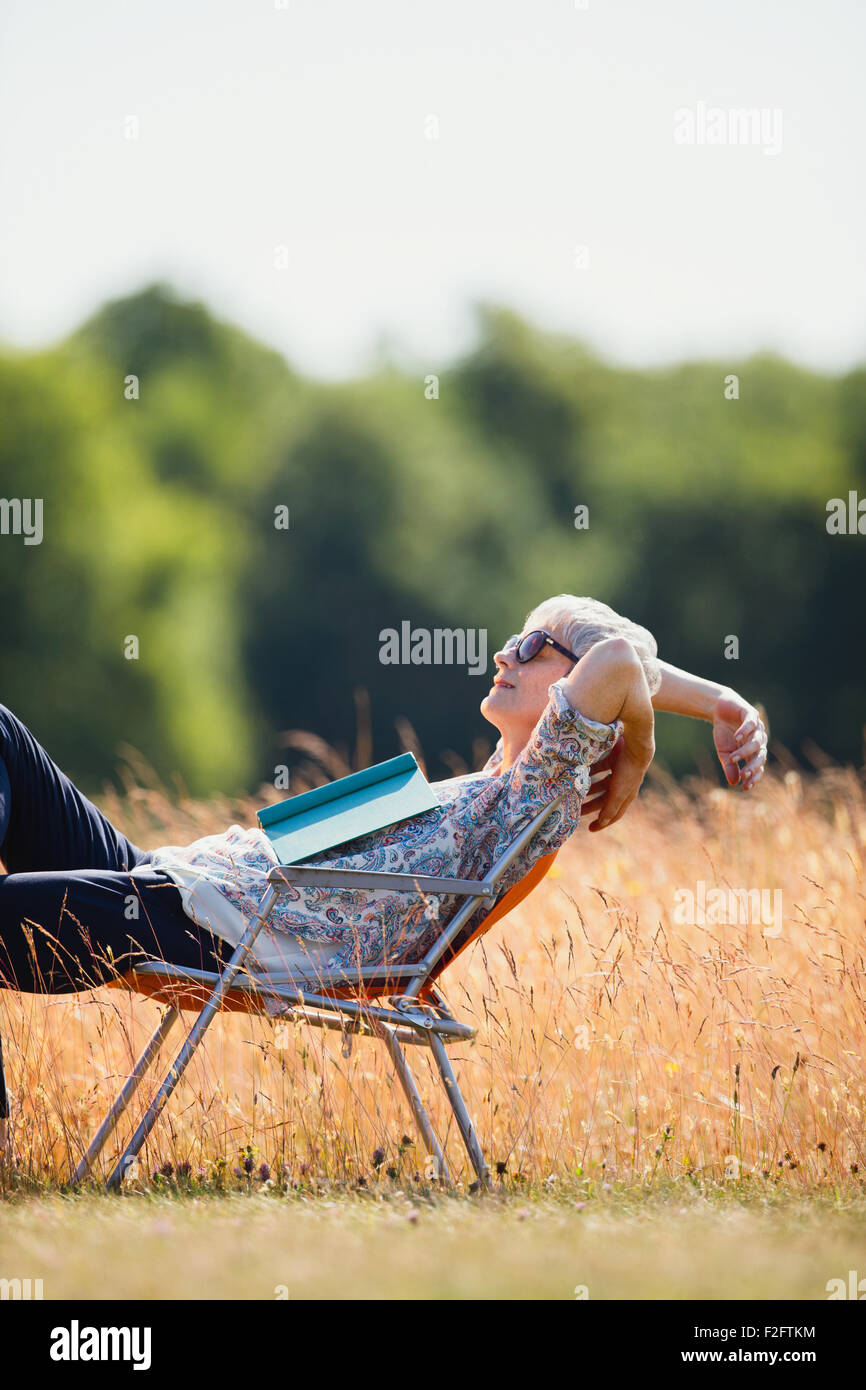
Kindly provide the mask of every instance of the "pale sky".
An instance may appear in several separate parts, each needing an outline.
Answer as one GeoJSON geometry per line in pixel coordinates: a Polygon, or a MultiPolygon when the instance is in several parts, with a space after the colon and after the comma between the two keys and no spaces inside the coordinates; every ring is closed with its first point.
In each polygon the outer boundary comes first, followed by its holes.
{"type": "Polygon", "coordinates": [[[866,196],[864,170],[866,21],[862,0],[662,0],[481,0],[278,0],[88,0],[6,0],[0,27],[0,340],[25,347],[49,343],[73,328],[103,301],[162,277],[285,354],[298,368],[325,378],[362,372],[383,339],[422,368],[434,368],[473,342],[473,301],[510,305],[542,326],[577,335],[614,360],[645,364],[771,348],[812,366],[835,370],[866,359],[866,196]],[[767,154],[761,143],[676,143],[675,112],[700,110],[755,109],[780,122],[781,150],[767,154]]]}

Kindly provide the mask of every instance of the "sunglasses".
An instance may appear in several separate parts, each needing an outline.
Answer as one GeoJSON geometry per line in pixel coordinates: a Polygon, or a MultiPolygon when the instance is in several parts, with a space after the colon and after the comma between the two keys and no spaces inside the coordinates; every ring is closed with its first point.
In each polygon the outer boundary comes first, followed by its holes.
{"type": "Polygon", "coordinates": [[[577,662],[579,658],[568,649],[560,644],[547,631],[540,630],[534,630],[522,637],[518,634],[512,635],[501,649],[508,652],[514,651],[518,663],[525,664],[538,656],[545,646],[549,646],[573,662],[577,662]]]}

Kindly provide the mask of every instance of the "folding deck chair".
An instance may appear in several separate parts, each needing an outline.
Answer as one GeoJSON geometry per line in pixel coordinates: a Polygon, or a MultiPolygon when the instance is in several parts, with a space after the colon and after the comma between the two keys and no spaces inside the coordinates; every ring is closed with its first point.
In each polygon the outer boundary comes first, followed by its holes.
{"type": "Polygon", "coordinates": [[[182,1047],[108,1180],[109,1187],[118,1187],[137,1158],[162,1109],[176,1087],[214,1016],[221,1010],[244,1011],[339,1030],[348,1035],[377,1036],[387,1048],[435,1172],[446,1185],[453,1186],[450,1171],[404,1053],[403,1044],[425,1045],[430,1048],[470,1161],[482,1188],[488,1184],[490,1173],[446,1050],[447,1044],[473,1039],[477,1029],[455,1018],[436,981],[461,952],[509,912],[547,873],[557,852],[541,857],[518,884],[514,885],[473,930],[465,927],[479,905],[494,902],[498,882],[560,803],[557,796],[522,829],[481,880],[463,880],[449,877],[347,870],[297,864],[279,865],[268,874],[268,885],[255,915],[231,958],[220,973],[182,968],[157,960],[142,963],[115,983],[170,1005],[74,1173],[75,1183],[85,1179],[183,1010],[200,1011],[182,1047]],[[246,969],[247,960],[280,895],[295,885],[380,889],[427,895],[454,895],[465,899],[426,956],[414,964],[371,965],[352,971],[320,972],[314,993],[308,982],[277,984],[246,969]]]}

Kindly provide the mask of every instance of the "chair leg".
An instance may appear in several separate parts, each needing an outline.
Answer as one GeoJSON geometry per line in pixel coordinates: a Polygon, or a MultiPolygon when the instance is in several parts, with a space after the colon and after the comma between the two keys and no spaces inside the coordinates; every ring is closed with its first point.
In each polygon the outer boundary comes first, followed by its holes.
{"type": "Polygon", "coordinates": [[[142,1079],[167,1037],[179,1015],[177,1009],[169,1008],[142,1053],[103,1123],[94,1137],[86,1153],[76,1168],[72,1181],[76,1184],[81,1182],[87,1177],[106,1142],[136,1091],[142,1079]]]}
{"type": "Polygon", "coordinates": [[[0,1039],[0,1168],[7,1162],[9,1108],[8,1095],[6,1084],[2,1048],[2,1039],[0,1039]]]}
{"type": "Polygon", "coordinates": [[[441,1147],[431,1124],[416,1084],[403,1051],[392,1029],[386,1025],[376,1024],[375,1029],[386,1045],[403,1088],[412,1109],[416,1123],[428,1153],[435,1159],[438,1173],[449,1187],[453,1185],[449,1170],[441,1147]]]}
{"type": "Polygon", "coordinates": [[[465,1147],[482,1187],[486,1188],[489,1184],[489,1172],[483,1153],[452,1067],[442,1038],[431,1030],[429,1034],[430,1046],[443,1081],[446,1093],[453,1110],[465,1147]]]}
{"type": "Polygon", "coordinates": [[[219,976],[218,981],[189,1032],[180,1052],[168,1072],[159,1090],[108,1180],[108,1188],[118,1188],[155,1124],[163,1107],[172,1094],[213,1019],[220,1010],[236,978],[244,967],[259,934],[266,925],[277,896],[276,890],[270,886],[263,897],[253,920],[248,926],[230,959],[219,976]]]}
{"type": "Polygon", "coordinates": [[[212,997],[192,1027],[181,1050],[167,1074],[156,1096],[150,1105],[108,1180],[108,1188],[118,1188],[154,1126],[164,1106],[172,1094],[199,1044],[216,1010],[212,997]]]}
{"type": "Polygon", "coordinates": [[[4,1066],[3,1062],[2,1039],[0,1039],[0,1120],[7,1121],[9,1114],[9,1108],[4,1066]]]}

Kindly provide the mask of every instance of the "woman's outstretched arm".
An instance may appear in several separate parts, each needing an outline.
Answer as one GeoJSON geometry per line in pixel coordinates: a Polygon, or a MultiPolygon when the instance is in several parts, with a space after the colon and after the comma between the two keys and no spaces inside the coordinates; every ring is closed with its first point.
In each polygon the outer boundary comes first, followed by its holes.
{"type": "Polygon", "coordinates": [[[652,697],[654,709],[700,718],[711,719],[716,700],[730,689],[712,681],[699,677],[663,661],[658,661],[662,677],[661,686],[652,697]]]}
{"type": "Polygon", "coordinates": [[[707,720],[713,724],[714,744],[729,785],[741,784],[747,790],[753,787],[762,775],[767,756],[767,730],[757,709],[730,687],[696,676],[662,661],[660,665],[662,676],[661,686],[652,698],[654,709],[707,720]]]}

